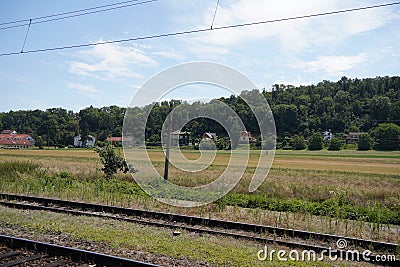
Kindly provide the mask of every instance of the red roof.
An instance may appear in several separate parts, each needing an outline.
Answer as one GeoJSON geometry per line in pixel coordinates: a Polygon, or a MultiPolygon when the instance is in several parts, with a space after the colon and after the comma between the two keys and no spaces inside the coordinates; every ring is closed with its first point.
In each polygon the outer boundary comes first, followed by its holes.
{"type": "Polygon", "coordinates": [[[34,140],[27,134],[0,134],[0,145],[29,145],[27,146],[33,145],[34,140]]]}
{"type": "Polygon", "coordinates": [[[107,139],[105,140],[112,142],[122,142],[122,137],[107,137],[107,139]]]}
{"type": "Polygon", "coordinates": [[[239,134],[242,136],[246,136],[250,137],[251,135],[251,133],[247,131],[243,131],[239,134]]]}
{"type": "Polygon", "coordinates": [[[4,130],[0,133],[3,134],[10,134],[15,131],[13,130],[4,130]]]}
{"type": "Polygon", "coordinates": [[[25,145],[29,146],[33,144],[28,140],[0,140],[0,145],[25,145]]]}
{"type": "Polygon", "coordinates": [[[29,135],[27,134],[0,134],[0,140],[3,139],[25,139],[29,137],[29,135]]]}

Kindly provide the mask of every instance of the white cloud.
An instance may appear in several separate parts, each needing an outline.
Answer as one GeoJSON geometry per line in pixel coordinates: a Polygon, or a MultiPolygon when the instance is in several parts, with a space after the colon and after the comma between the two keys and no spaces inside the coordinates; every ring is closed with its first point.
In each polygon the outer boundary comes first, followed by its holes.
{"type": "MultiPolygon", "coordinates": [[[[337,44],[355,35],[367,32],[381,27],[397,15],[389,8],[379,8],[375,9],[319,17],[272,23],[214,31],[201,35],[197,38],[193,38],[193,42],[212,47],[218,46],[223,47],[232,46],[261,41],[279,42],[281,49],[298,51],[307,48],[312,48],[316,45],[323,46],[337,44]]],[[[353,0],[348,1],[334,0],[308,0],[307,2],[295,0],[268,1],[262,0],[238,0],[236,1],[223,1],[218,9],[214,25],[215,27],[270,20],[294,17],[340,10],[370,5],[371,1],[362,2],[353,0]]],[[[215,4],[211,4],[204,13],[202,22],[198,24],[198,28],[206,28],[210,25],[215,4]]]]}
{"type": "Polygon", "coordinates": [[[317,58],[317,59],[313,61],[305,62],[298,64],[294,67],[304,69],[309,72],[323,71],[329,75],[334,76],[343,75],[345,70],[349,70],[366,61],[368,57],[365,53],[361,53],[354,56],[321,56],[317,58]]]}
{"type": "Polygon", "coordinates": [[[134,47],[127,47],[116,44],[105,44],[103,45],[98,45],[93,47],[89,50],[85,50],[78,52],[77,56],[81,57],[82,61],[73,61],[69,63],[69,72],[84,76],[91,76],[99,79],[110,80],[114,80],[120,78],[138,78],[142,76],[135,71],[135,67],[149,67],[156,66],[159,64],[143,51],[134,47]]]}
{"type": "Polygon", "coordinates": [[[69,88],[78,90],[80,93],[84,95],[94,99],[98,97],[101,93],[101,91],[94,87],[90,85],[85,85],[77,83],[70,83],[66,86],[69,88]]]}
{"type": "Polygon", "coordinates": [[[181,60],[185,57],[183,55],[174,50],[165,50],[163,51],[154,52],[151,54],[158,56],[165,57],[163,58],[170,59],[181,60]]]}

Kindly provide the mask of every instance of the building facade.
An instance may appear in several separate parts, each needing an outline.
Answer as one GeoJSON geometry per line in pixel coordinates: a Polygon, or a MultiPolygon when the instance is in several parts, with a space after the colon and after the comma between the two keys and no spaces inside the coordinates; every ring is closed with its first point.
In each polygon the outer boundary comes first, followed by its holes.
{"type": "Polygon", "coordinates": [[[30,135],[26,134],[18,134],[16,131],[12,130],[3,130],[0,135],[0,148],[11,149],[25,149],[30,148],[35,145],[35,141],[30,135]]]}
{"type": "Polygon", "coordinates": [[[90,135],[88,135],[88,139],[86,141],[84,145],[81,139],[81,135],[79,135],[74,137],[74,147],[85,147],[90,148],[94,146],[96,141],[96,138],[94,136],[90,135]]]}

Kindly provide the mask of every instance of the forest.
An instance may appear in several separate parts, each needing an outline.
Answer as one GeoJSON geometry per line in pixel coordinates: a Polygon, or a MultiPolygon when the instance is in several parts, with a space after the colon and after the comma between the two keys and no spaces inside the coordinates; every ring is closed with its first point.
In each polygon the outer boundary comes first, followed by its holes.
{"type": "MultiPolygon", "coordinates": [[[[343,77],[337,82],[323,81],[315,85],[296,86],[279,84],[274,84],[271,89],[262,91],[270,106],[274,117],[278,142],[287,139],[292,139],[298,136],[308,139],[316,132],[329,131],[337,135],[350,132],[362,132],[369,133],[374,139],[387,138],[392,142],[391,149],[399,149],[400,123],[400,76],[390,77],[382,77],[358,79],[343,77]],[[380,131],[387,128],[390,134],[385,133],[386,137],[379,136],[380,131]]],[[[20,133],[30,134],[39,144],[54,146],[67,146],[73,144],[73,137],[79,134],[90,134],[94,136],[101,142],[109,136],[121,136],[124,117],[127,108],[115,106],[103,107],[99,108],[91,106],[76,112],[60,108],[51,108],[44,110],[23,110],[4,112],[0,113],[0,129],[13,129],[20,133]]],[[[160,141],[161,126],[163,122],[172,108],[182,103],[179,99],[168,102],[155,103],[150,113],[146,128],[146,141],[155,143],[160,141]]],[[[229,106],[239,115],[247,130],[257,137],[260,131],[254,115],[241,97],[233,95],[227,98],[218,99],[229,106]]],[[[199,137],[205,132],[214,132],[221,137],[226,137],[226,132],[219,123],[205,118],[198,118],[185,125],[184,130],[191,132],[193,137],[199,137]]],[[[135,108],[139,112],[146,110],[147,106],[140,108],[135,108]]],[[[252,91],[244,91],[241,95],[250,94],[252,91]]]]}

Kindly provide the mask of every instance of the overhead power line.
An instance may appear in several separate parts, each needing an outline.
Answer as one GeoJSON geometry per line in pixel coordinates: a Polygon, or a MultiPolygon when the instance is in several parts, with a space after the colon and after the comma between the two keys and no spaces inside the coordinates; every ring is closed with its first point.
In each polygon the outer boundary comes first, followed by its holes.
{"type": "Polygon", "coordinates": [[[100,45],[135,41],[152,39],[157,38],[168,37],[191,34],[213,31],[218,30],[228,29],[251,26],[280,22],[287,21],[324,16],[345,13],[365,10],[384,7],[392,6],[400,4],[400,2],[394,2],[385,4],[368,6],[364,7],[348,9],[336,11],[313,14],[293,17],[270,20],[254,22],[231,25],[209,28],[176,32],[138,37],[132,37],[134,38],[116,40],[74,45],[64,46],[49,48],[40,49],[17,52],[12,52],[0,54],[0,56],[7,56],[12,55],[34,53],[50,51],[60,50],[93,46],[100,45]]]}
{"type": "Polygon", "coordinates": [[[216,6],[213,16],[211,26],[210,28],[212,29],[213,27],[216,15],[219,4],[219,0],[218,0],[216,6]]]}
{"type": "Polygon", "coordinates": [[[113,4],[106,5],[89,8],[62,13],[44,16],[31,19],[27,19],[15,21],[0,23],[0,25],[10,25],[9,26],[0,27],[0,30],[2,30],[21,27],[36,24],[46,23],[49,22],[66,19],[87,15],[103,12],[124,8],[133,6],[159,1],[157,0],[148,0],[139,2],[139,0],[129,0],[131,1],[126,1],[113,4]],[[11,25],[9,24],[18,24],[16,25],[11,25]],[[126,5],[121,5],[125,3],[126,5]],[[126,3],[131,3],[127,4],[126,3]]]}

